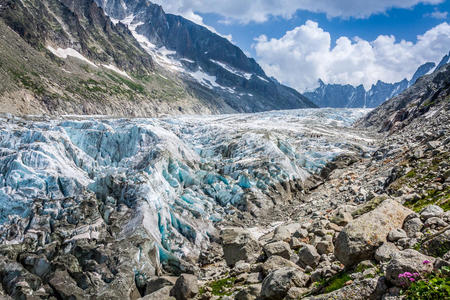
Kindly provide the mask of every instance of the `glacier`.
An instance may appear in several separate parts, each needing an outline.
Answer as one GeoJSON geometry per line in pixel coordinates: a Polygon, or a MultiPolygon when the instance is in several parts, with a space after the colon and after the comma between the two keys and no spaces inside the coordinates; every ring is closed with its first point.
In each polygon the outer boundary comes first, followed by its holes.
{"type": "Polygon", "coordinates": [[[33,219],[33,203],[43,203],[43,214],[57,218],[65,208],[63,199],[76,197],[84,192],[92,193],[98,201],[103,220],[98,220],[88,228],[78,228],[67,240],[80,238],[95,239],[95,227],[104,222],[108,224],[114,211],[121,211],[121,207],[132,211],[130,218],[121,229],[124,237],[142,226],[158,246],[160,260],[183,259],[198,256],[215,230],[215,225],[238,211],[257,211],[260,204],[272,197],[277,185],[293,182],[302,183],[311,175],[320,171],[330,160],[342,153],[366,153],[372,151],[375,137],[351,127],[352,123],[367,113],[368,109],[306,109],[248,114],[200,116],[167,116],[144,119],[115,119],[105,116],[65,116],[55,119],[40,117],[26,117],[0,116],[0,243],[21,243],[24,236],[8,237],[5,225],[33,219]]]}

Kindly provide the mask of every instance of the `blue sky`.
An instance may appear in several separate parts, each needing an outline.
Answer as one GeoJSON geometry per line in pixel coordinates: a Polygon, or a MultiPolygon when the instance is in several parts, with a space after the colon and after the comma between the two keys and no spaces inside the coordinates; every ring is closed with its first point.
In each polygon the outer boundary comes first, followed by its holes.
{"type": "Polygon", "coordinates": [[[283,36],[285,32],[305,23],[308,19],[319,23],[320,27],[331,34],[333,43],[341,36],[353,37],[357,36],[370,41],[374,40],[378,35],[394,35],[396,38],[416,42],[417,36],[445,21],[450,22],[450,14],[445,18],[438,18],[431,16],[435,12],[450,12],[450,0],[437,5],[423,4],[419,4],[409,9],[390,9],[383,13],[376,14],[364,19],[350,18],[343,19],[338,17],[328,18],[325,13],[313,13],[303,10],[297,11],[293,17],[289,19],[278,17],[271,17],[268,21],[261,23],[252,22],[245,24],[235,22],[227,24],[222,23],[222,16],[215,14],[206,14],[198,13],[202,17],[205,24],[213,27],[220,33],[226,35],[232,35],[232,39],[234,43],[244,50],[255,56],[255,51],[251,46],[254,42],[254,38],[263,34],[267,35],[270,38],[279,38],[283,36]]]}
{"type": "Polygon", "coordinates": [[[429,61],[437,62],[450,51],[450,0],[304,0],[154,0],[168,12],[178,14],[221,34],[229,37],[232,41],[249,55],[255,58],[269,76],[273,76],[280,81],[301,91],[310,90],[316,87],[319,78],[328,83],[339,83],[357,85],[362,84],[368,89],[377,81],[394,82],[411,77],[419,65],[429,61]]]}

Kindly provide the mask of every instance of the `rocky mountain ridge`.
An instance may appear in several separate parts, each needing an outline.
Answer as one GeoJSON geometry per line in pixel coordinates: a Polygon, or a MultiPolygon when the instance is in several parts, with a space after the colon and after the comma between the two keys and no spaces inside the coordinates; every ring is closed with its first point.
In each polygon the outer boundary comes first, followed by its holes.
{"type": "MultiPolygon", "coordinates": [[[[246,78],[246,71],[237,71],[229,74],[229,82],[239,82],[238,87],[223,79],[218,84],[213,72],[205,73],[196,66],[191,68],[183,67],[181,62],[171,58],[172,50],[162,49],[156,55],[134,30],[141,27],[150,32],[164,32],[165,24],[156,22],[159,14],[175,24],[183,24],[177,29],[180,33],[171,39],[166,36],[165,43],[177,43],[181,45],[188,42],[182,33],[191,31],[200,36],[199,40],[211,40],[209,44],[202,45],[198,43],[192,46],[189,51],[211,47],[211,51],[220,47],[235,55],[240,69],[251,69],[262,76],[263,72],[255,62],[249,59],[236,47],[224,42],[220,37],[201,27],[175,16],[167,17],[162,10],[155,10],[155,19],[145,25],[132,26],[133,20],[112,21],[93,0],[18,0],[3,0],[0,7],[0,27],[2,34],[0,45],[2,53],[0,75],[1,111],[17,114],[98,114],[122,116],[154,116],[166,113],[175,114],[192,113],[190,114],[245,112],[292,108],[315,107],[312,103],[295,91],[277,83],[266,82],[262,85],[246,78]]],[[[141,2],[146,7],[151,3],[141,2]]],[[[153,16],[150,10],[147,15],[153,16]]]]}
{"type": "Polygon", "coordinates": [[[338,107],[356,108],[361,107],[374,108],[380,105],[386,101],[400,94],[409,87],[413,85],[421,77],[439,69],[442,66],[449,62],[449,55],[445,55],[437,66],[432,62],[425,63],[419,67],[413,75],[410,80],[405,79],[395,83],[386,83],[380,80],[367,91],[365,89],[363,85],[357,86],[337,84],[327,84],[320,80],[319,81],[319,87],[313,91],[304,93],[304,95],[310,99],[320,107],[338,107]]]}
{"type": "Polygon", "coordinates": [[[2,56],[0,74],[1,111],[17,114],[44,114],[51,115],[74,114],[103,114],[129,116],[187,112],[196,113],[207,113],[216,112],[228,106],[219,100],[215,103],[205,103],[189,94],[182,82],[173,77],[165,76],[165,71],[157,69],[152,59],[140,45],[125,26],[115,26],[99,7],[92,0],[70,1],[48,0],[42,1],[24,0],[22,1],[3,1],[0,10],[0,29],[3,37],[0,42],[2,56]]]}
{"type": "Polygon", "coordinates": [[[277,109],[289,109],[311,107],[315,106],[309,100],[293,89],[287,87],[268,77],[254,59],[246,57],[243,51],[224,38],[210,31],[204,27],[196,24],[179,16],[165,13],[161,7],[146,0],[95,0],[115,22],[120,22],[128,25],[136,37],[152,55],[156,61],[180,74],[187,84],[200,93],[223,98],[226,103],[236,111],[241,112],[252,112],[277,109]]]}

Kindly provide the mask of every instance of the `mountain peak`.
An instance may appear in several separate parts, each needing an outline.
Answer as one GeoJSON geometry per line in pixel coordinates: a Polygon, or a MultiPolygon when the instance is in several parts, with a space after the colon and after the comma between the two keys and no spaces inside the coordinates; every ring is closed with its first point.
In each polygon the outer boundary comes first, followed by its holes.
{"type": "Polygon", "coordinates": [[[418,68],[409,81],[406,78],[396,83],[388,83],[378,80],[367,92],[363,86],[354,87],[350,85],[336,84],[326,84],[319,78],[319,86],[315,91],[303,93],[305,96],[321,107],[335,107],[339,108],[346,107],[352,107],[356,108],[361,107],[369,107],[373,108],[378,106],[387,100],[399,94],[412,85],[421,77],[428,74],[434,70],[437,70],[447,63],[450,59],[450,54],[444,57],[435,69],[436,64],[433,62],[427,62],[418,67],[418,68]]]}

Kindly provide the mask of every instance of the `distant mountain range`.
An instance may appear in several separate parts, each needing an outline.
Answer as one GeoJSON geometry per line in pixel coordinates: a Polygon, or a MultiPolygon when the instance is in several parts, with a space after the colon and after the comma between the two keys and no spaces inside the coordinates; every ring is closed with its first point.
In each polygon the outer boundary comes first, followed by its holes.
{"type": "Polygon", "coordinates": [[[351,108],[358,108],[362,107],[373,108],[379,106],[387,100],[392,98],[398,95],[411,86],[421,77],[434,71],[439,69],[444,65],[449,62],[450,54],[445,56],[437,66],[434,62],[427,62],[419,67],[410,80],[405,79],[396,83],[386,83],[379,80],[374,86],[373,84],[370,90],[366,91],[363,85],[356,86],[337,84],[326,84],[321,80],[319,80],[319,87],[313,91],[304,93],[304,95],[320,107],[351,108]]]}
{"type": "Polygon", "coordinates": [[[206,29],[181,17],[165,13],[161,7],[145,0],[2,0],[0,7],[0,52],[0,111],[23,114],[103,114],[129,116],[151,116],[166,113],[214,113],[255,112],[271,110],[316,107],[313,103],[295,90],[281,84],[267,76],[259,65],[226,39],[206,29]]]}

